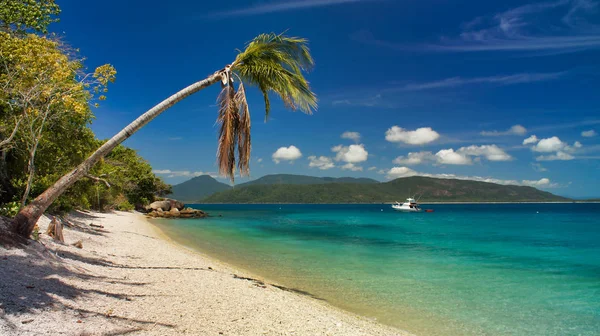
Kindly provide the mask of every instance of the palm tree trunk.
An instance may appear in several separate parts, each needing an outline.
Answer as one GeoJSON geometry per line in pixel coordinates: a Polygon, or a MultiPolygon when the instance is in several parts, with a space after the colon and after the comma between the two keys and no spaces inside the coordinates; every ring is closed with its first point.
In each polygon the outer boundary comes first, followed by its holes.
{"type": "Polygon", "coordinates": [[[117,146],[163,112],[178,102],[191,95],[221,80],[222,71],[218,71],[210,76],[187,87],[166,99],[143,114],[110,139],[77,167],[62,177],[52,186],[45,191],[25,207],[20,210],[13,220],[12,225],[12,230],[18,234],[25,237],[29,237],[37,221],[51,204],[55,200],[70,187],[88,172],[98,161],[109,153],[117,146]]]}

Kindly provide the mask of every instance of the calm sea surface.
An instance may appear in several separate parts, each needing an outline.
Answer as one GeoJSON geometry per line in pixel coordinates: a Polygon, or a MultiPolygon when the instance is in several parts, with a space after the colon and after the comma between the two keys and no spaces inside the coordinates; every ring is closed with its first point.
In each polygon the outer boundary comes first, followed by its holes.
{"type": "Polygon", "coordinates": [[[176,241],[289,287],[304,290],[337,306],[420,335],[600,335],[600,204],[522,204],[464,205],[425,205],[435,213],[406,214],[392,211],[389,205],[205,205],[193,206],[218,217],[196,220],[154,220],[155,224],[176,241]]]}

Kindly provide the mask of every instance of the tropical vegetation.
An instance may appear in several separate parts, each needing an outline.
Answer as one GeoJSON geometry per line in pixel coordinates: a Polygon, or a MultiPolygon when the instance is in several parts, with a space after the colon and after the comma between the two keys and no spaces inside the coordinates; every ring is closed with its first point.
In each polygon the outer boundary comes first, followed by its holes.
{"type": "MultiPolygon", "coordinates": [[[[219,192],[232,189],[233,187],[227,184],[220,182],[208,175],[201,175],[176,185],[172,185],[172,192],[171,197],[184,202],[193,203],[219,192]]],[[[318,177],[301,175],[287,174],[272,174],[247,182],[235,185],[235,189],[239,189],[252,185],[292,184],[316,184],[339,183],[379,183],[378,181],[368,178],[359,178],[343,177],[339,178],[325,177],[318,177]]]]}
{"type": "MultiPolygon", "coordinates": [[[[54,1],[0,0],[0,215],[14,216],[35,198],[105,142],[96,138],[90,126],[94,118],[93,109],[106,98],[109,84],[115,81],[116,71],[111,65],[102,65],[90,73],[86,72],[82,57],[72,48],[55,35],[46,33],[48,24],[55,22],[60,11],[54,1]]],[[[145,205],[156,197],[168,194],[170,187],[152,173],[152,167],[132,149],[120,146],[85,174],[83,179],[49,205],[48,210],[54,213],[64,212],[75,208],[104,210],[109,209],[131,209],[145,205]]]]}
{"type": "MultiPolygon", "coordinates": [[[[295,180],[290,178],[286,178],[287,184],[276,183],[281,177],[270,178],[264,179],[275,183],[261,183],[241,185],[226,191],[218,192],[206,197],[196,199],[198,203],[381,203],[405,200],[409,196],[415,196],[423,202],[537,202],[570,201],[569,199],[527,186],[503,185],[478,181],[451,179],[442,179],[418,176],[402,178],[383,183],[370,183],[363,181],[346,182],[342,183],[325,181],[313,184],[298,183],[292,184],[295,180]]],[[[306,181],[308,177],[301,177],[296,181],[306,181]]]]}
{"type": "MultiPolygon", "coordinates": [[[[90,175],[95,165],[125,140],[157,116],[181,100],[213,84],[220,83],[222,90],[218,98],[218,108],[217,121],[220,126],[218,139],[217,162],[221,174],[233,180],[237,169],[241,175],[248,175],[251,146],[250,131],[251,127],[250,112],[246,97],[246,86],[255,86],[263,93],[267,118],[270,111],[270,93],[275,93],[289,109],[302,111],[310,114],[317,106],[317,99],[304,75],[314,64],[305,39],[275,34],[261,34],[248,43],[245,50],[239,52],[233,61],[206,78],[192,84],[169,97],[143,114],[106,142],[88,156],[89,151],[79,151],[87,158],[48,187],[30,202],[27,186],[33,184],[36,170],[34,164],[28,163],[26,170],[29,182],[23,182],[25,189],[21,208],[13,220],[13,231],[22,236],[29,236],[40,216],[60,197],[85,176],[99,183],[101,177],[90,175]]],[[[47,68],[49,85],[32,101],[25,99],[15,107],[11,105],[17,94],[11,94],[3,99],[3,117],[6,110],[7,122],[22,113],[33,115],[37,123],[29,144],[25,146],[29,162],[36,162],[33,157],[42,141],[40,135],[50,128],[46,123],[54,113],[65,118],[83,118],[82,124],[88,125],[91,114],[87,111],[95,99],[102,100],[108,84],[114,81],[116,71],[109,65],[98,68],[94,73],[85,75],[81,73],[81,62],[73,59],[63,44],[45,35],[49,23],[54,22],[59,11],[53,0],[15,0],[0,2],[3,6],[10,4],[10,9],[3,8],[0,12],[0,26],[4,32],[4,37],[21,41],[42,39],[44,47],[48,50],[58,49],[66,58],[55,57],[58,69],[47,68]],[[61,106],[61,97],[74,106],[61,106]],[[34,31],[41,35],[30,34],[34,31]]],[[[36,88],[46,84],[37,82],[37,76],[25,81],[25,88],[36,88]]],[[[12,52],[5,52],[1,55],[10,69],[12,52]]],[[[10,86],[14,77],[8,70],[3,78],[10,86]]],[[[34,54],[37,49],[25,48],[24,55],[34,54]]],[[[15,128],[19,134],[20,123],[15,121],[15,128]]],[[[36,63],[36,57],[32,56],[28,61],[36,63]]],[[[20,70],[24,65],[15,67],[20,70]]]]}

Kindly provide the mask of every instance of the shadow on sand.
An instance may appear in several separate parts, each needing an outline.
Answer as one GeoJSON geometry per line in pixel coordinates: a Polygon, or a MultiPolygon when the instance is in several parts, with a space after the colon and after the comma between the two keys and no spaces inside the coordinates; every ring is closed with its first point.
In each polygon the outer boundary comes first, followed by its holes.
{"type": "MultiPolygon", "coordinates": [[[[68,266],[59,258],[40,244],[36,242],[32,242],[27,246],[17,249],[7,250],[0,246],[0,330],[2,325],[17,332],[24,326],[29,326],[22,321],[15,326],[14,319],[18,320],[20,315],[48,310],[57,310],[68,311],[82,318],[91,318],[100,319],[110,327],[105,335],[123,335],[144,329],[151,326],[159,326],[169,328],[176,328],[173,324],[129,318],[81,308],[72,306],[68,303],[79,298],[93,299],[94,296],[102,296],[117,300],[131,301],[138,297],[146,297],[155,295],[145,295],[125,294],[127,290],[118,290],[122,293],[115,293],[102,290],[76,287],[62,280],[70,278],[84,279],[92,285],[96,283],[111,283],[123,286],[143,286],[147,283],[131,282],[125,281],[121,278],[115,278],[91,275],[84,270],[73,266],[68,266]],[[8,320],[6,316],[11,316],[12,321],[8,320]]],[[[58,252],[58,256],[79,261],[87,264],[114,267],[120,267],[109,261],[81,256],[76,253],[65,250],[58,252]]]]}

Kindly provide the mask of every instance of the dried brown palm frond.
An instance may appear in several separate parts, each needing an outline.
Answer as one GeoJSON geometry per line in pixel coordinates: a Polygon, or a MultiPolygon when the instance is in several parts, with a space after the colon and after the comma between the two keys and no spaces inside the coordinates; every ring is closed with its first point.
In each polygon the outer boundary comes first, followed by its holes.
{"type": "Polygon", "coordinates": [[[303,73],[310,70],[314,64],[305,39],[285,36],[280,34],[262,34],[249,42],[244,51],[240,51],[233,63],[227,66],[220,72],[223,88],[218,100],[219,104],[219,116],[217,120],[221,126],[219,134],[219,145],[217,154],[219,170],[222,175],[234,180],[236,153],[237,146],[237,166],[241,175],[249,175],[249,167],[251,147],[251,122],[244,84],[257,86],[262,93],[265,101],[266,118],[270,111],[269,93],[274,93],[281,98],[286,108],[293,110],[300,110],[309,114],[317,107],[317,99],[303,73]],[[236,76],[239,81],[239,85],[236,93],[232,76],[236,76]]]}
{"type": "Polygon", "coordinates": [[[237,105],[239,113],[239,124],[237,129],[238,133],[237,132],[238,140],[237,138],[238,150],[238,166],[241,176],[249,176],[249,164],[251,149],[251,122],[249,108],[246,97],[245,89],[243,83],[240,83],[237,91],[235,95],[235,101],[237,105]]]}
{"type": "Polygon", "coordinates": [[[239,114],[235,99],[235,92],[231,81],[228,85],[224,86],[218,98],[219,112],[217,122],[220,126],[217,155],[217,160],[220,174],[229,178],[234,182],[235,166],[235,153],[239,123],[239,114]]]}

